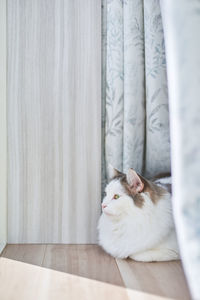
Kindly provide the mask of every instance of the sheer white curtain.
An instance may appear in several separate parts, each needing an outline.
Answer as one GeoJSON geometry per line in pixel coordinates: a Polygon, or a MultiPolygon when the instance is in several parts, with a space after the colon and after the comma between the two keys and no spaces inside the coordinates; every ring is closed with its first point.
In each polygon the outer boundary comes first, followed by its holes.
{"type": "Polygon", "coordinates": [[[191,290],[193,299],[200,299],[200,31],[200,1],[194,0],[161,0],[161,8],[163,20],[165,37],[169,91],[170,121],[171,127],[172,165],[173,179],[173,198],[174,212],[181,252],[186,273],[191,290]]]}

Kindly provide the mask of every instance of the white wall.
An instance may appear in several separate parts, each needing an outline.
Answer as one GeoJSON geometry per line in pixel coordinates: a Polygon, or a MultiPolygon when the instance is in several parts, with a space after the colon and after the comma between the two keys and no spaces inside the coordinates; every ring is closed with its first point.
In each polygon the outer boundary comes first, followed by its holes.
{"type": "Polygon", "coordinates": [[[6,243],[7,237],[7,144],[6,121],[6,0],[0,0],[0,254],[6,243]]]}

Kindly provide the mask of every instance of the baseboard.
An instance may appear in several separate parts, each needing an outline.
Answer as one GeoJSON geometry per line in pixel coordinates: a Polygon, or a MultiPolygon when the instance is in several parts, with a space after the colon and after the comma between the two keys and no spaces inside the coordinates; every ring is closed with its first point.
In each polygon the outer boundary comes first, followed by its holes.
{"type": "Polygon", "coordinates": [[[6,245],[6,243],[2,243],[1,245],[0,243],[0,254],[1,254],[6,245]]]}

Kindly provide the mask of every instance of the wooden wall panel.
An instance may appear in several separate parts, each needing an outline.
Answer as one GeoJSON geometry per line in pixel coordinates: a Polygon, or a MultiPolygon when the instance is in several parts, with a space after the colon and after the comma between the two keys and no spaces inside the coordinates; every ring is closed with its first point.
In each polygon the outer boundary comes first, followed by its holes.
{"type": "Polygon", "coordinates": [[[8,243],[90,243],[96,241],[96,226],[100,211],[100,171],[101,107],[101,0],[8,0],[7,12],[8,26],[8,166],[8,243]]]}

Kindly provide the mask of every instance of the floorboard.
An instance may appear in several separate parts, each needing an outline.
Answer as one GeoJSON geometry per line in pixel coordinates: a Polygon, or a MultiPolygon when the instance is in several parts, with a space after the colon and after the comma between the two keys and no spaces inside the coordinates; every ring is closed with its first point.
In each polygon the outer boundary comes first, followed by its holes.
{"type": "Polygon", "coordinates": [[[23,262],[35,265],[42,266],[42,265],[44,258],[45,253],[46,245],[40,244],[12,244],[8,245],[4,248],[4,249],[1,256],[7,258],[23,262]]]}
{"type": "Polygon", "coordinates": [[[116,260],[107,254],[98,245],[45,245],[18,244],[14,245],[7,245],[0,258],[0,299],[10,300],[14,299],[27,300],[38,299],[45,300],[54,299],[58,300],[63,299],[67,296],[70,300],[83,299],[89,300],[93,299],[97,300],[101,299],[146,300],[187,300],[191,299],[189,293],[182,266],[180,261],[152,263],[145,263],[135,262],[129,259],[125,260],[116,260]],[[57,298],[52,298],[52,294],[57,298]],[[16,290],[18,293],[16,299],[16,290]]]}
{"type": "Polygon", "coordinates": [[[188,287],[185,278],[183,269],[180,261],[162,262],[148,263],[136,262],[130,259],[125,260],[117,259],[117,263],[122,277],[126,287],[132,289],[136,290],[143,291],[150,294],[155,294],[164,297],[168,297],[172,299],[189,300],[190,298],[188,287]]]}
{"type": "Polygon", "coordinates": [[[72,300],[101,300],[106,299],[125,300],[129,300],[127,292],[125,288],[81,277],[37,266],[1,257],[0,260],[0,300],[65,300],[67,299],[72,300]]]}
{"type": "Polygon", "coordinates": [[[52,269],[92,279],[118,285],[120,286],[124,286],[121,276],[114,258],[104,252],[99,246],[95,245],[47,245],[44,261],[42,266],[52,269]]]}

